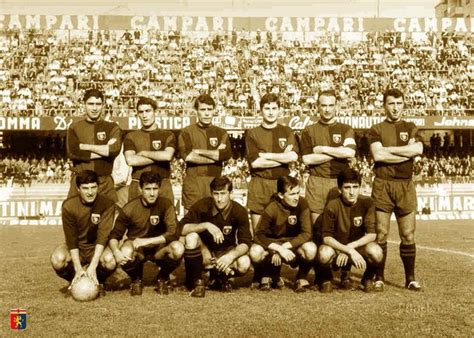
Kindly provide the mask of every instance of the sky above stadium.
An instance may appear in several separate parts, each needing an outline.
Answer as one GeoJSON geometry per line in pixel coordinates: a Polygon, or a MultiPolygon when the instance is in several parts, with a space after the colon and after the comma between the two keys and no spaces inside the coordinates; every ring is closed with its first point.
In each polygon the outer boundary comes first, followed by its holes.
{"type": "Polygon", "coordinates": [[[148,15],[152,12],[158,15],[185,15],[237,16],[334,16],[393,17],[434,17],[435,13],[434,8],[439,0],[308,0],[195,0],[181,0],[173,1],[169,0],[155,1],[150,0],[146,1],[88,0],[66,2],[62,0],[35,1],[11,0],[0,0],[0,14],[87,14],[148,15]]]}

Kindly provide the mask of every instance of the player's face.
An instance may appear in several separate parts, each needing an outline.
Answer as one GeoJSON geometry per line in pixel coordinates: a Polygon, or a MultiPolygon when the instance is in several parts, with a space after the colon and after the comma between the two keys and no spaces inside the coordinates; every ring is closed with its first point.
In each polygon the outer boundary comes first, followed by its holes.
{"type": "Polygon", "coordinates": [[[265,104],[262,108],[262,112],[263,122],[266,124],[275,124],[279,116],[280,110],[279,105],[275,102],[270,102],[265,104]]]}
{"type": "Polygon", "coordinates": [[[357,183],[344,183],[340,189],[342,197],[344,202],[351,205],[355,204],[357,201],[360,190],[360,185],[357,183]]]}
{"type": "Polygon", "coordinates": [[[279,194],[285,203],[291,207],[296,207],[298,204],[300,196],[300,186],[296,186],[288,190],[283,194],[279,194]]]}
{"type": "Polygon", "coordinates": [[[141,189],[142,194],[142,198],[147,205],[150,205],[155,203],[158,197],[159,193],[159,185],[156,183],[145,183],[141,189]]]}
{"type": "Polygon", "coordinates": [[[154,110],[152,106],[148,104],[141,104],[143,105],[139,105],[137,111],[138,111],[138,115],[144,128],[147,129],[153,126],[155,122],[155,114],[154,110]]]}
{"type": "Polygon", "coordinates": [[[101,98],[91,96],[85,102],[85,104],[86,118],[91,121],[96,121],[100,119],[103,107],[103,103],[101,98]]]}
{"type": "Polygon", "coordinates": [[[81,184],[78,189],[79,194],[80,198],[83,203],[88,204],[94,202],[97,196],[98,190],[98,185],[96,182],[92,182],[94,183],[81,184]]]}
{"type": "Polygon", "coordinates": [[[320,117],[321,121],[326,123],[330,122],[334,119],[335,115],[336,107],[336,98],[333,96],[328,96],[324,95],[320,97],[319,98],[319,105],[318,105],[320,117]]]}
{"type": "Polygon", "coordinates": [[[212,118],[213,118],[215,112],[215,108],[211,105],[203,103],[199,103],[198,107],[197,112],[198,123],[203,126],[210,126],[212,122],[212,118]]]}
{"type": "Polygon", "coordinates": [[[230,193],[226,187],[225,189],[212,191],[212,196],[214,200],[214,202],[218,210],[223,210],[229,205],[231,200],[230,195],[230,193]]]}
{"type": "Polygon", "coordinates": [[[396,98],[392,96],[388,96],[384,105],[385,112],[388,119],[394,122],[396,122],[400,120],[402,115],[404,104],[404,102],[403,97],[400,97],[396,98]]]}

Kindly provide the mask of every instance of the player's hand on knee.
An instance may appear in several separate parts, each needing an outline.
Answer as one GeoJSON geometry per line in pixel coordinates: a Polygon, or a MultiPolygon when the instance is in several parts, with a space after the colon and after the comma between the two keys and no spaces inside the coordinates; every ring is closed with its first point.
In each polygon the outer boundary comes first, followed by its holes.
{"type": "Polygon", "coordinates": [[[225,272],[229,269],[231,264],[232,264],[233,260],[229,255],[224,255],[222,256],[216,260],[216,267],[219,271],[224,272],[225,272]]]}
{"type": "Polygon", "coordinates": [[[352,262],[357,269],[364,269],[366,268],[366,264],[365,260],[360,253],[353,249],[350,253],[352,262]]]}
{"type": "Polygon", "coordinates": [[[144,247],[148,244],[147,239],[143,238],[135,238],[133,241],[133,246],[134,250],[136,250],[142,247],[144,247]]]}
{"type": "Polygon", "coordinates": [[[336,259],[336,264],[339,268],[340,267],[347,265],[349,258],[347,254],[340,252],[342,253],[339,253],[336,259]]]}
{"type": "Polygon", "coordinates": [[[284,248],[282,248],[282,249],[279,253],[281,257],[282,258],[287,262],[289,262],[296,258],[296,256],[294,252],[288,249],[284,248]]]}
{"type": "Polygon", "coordinates": [[[213,237],[215,243],[219,244],[223,243],[224,239],[223,233],[222,232],[217,226],[213,224],[208,222],[206,225],[206,228],[213,237]]]}
{"type": "Polygon", "coordinates": [[[122,266],[126,264],[130,261],[131,261],[131,257],[126,256],[124,253],[119,250],[118,249],[115,253],[114,251],[114,257],[117,263],[117,264],[122,265],[122,266]]]}
{"type": "Polygon", "coordinates": [[[274,266],[280,266],[282,263],[281,257],[278,253],[274,253],[272,257],[272,260],[271,261],[274,266]]]}

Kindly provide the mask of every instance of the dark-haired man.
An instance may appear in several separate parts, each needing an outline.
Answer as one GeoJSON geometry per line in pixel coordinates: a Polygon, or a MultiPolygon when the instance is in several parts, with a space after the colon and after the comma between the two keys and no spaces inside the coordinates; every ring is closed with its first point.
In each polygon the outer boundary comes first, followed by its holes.
{"type": "Polygon", "coordinates": [[[140,97],[136,105],[138,114],[142,125],[140,130],[129,132],[124,139],[124,154],[127,164],[133,168],[132,177],[132,181],[129,187],[128,196],[128,201],[140,196],[139,181],[141,173],[148,172],[158,173],[162,179],[160,187],[160,196],[168,198],[174,203],[174,198],[171,183],[169,179],[170,175],[170,162],[173,157],[177,147],[176,138],[173,132],[166,130],[160,130],[155,121],[155,112],[157,108],[157,104],[152,98],[140,97]]]}
{"type": "MultiPolygon", "coordinates": [[[[341,288],[346,289],[351,289],[350,270],[352,266],[365,271],[361,283],[365,292],[373,291],[373,280],[375,273],[375,267],[382,261],[382,249],[376,244],[375,221],[375,210],[373,200],[369,197],[359,195],[361,180],[359,173],[352,169],[343,169],[337,177],[337,183],[340,194],[338,198],[331,199],[327,204],[322,215],[318,219],[316,223],[321,223],[317,241],[319,245],[318,254],[318,260],[324,267],[334,263],[341,271],[341,288]]],[[[332,292],[332,277],[322,281],[321,292],[332,292]]]]}
{"type": "Polygon", "coordinates": [[[101,116],[103,111],[104,99],[102,92],[96,89],[90,89],[85,92],[83,99],[85,111],[86,115],[84,119],[72,123],[69,127],[67,133],[67,153],[73,164],[70,189],[68,195],[70,197],[77,194],[75,183],[75,176],[80,172],[84,170],[91,170],[97,173],[99,182],[98,192],[117,202],[117,196],[114,187],[114,183],[111,174],[115,157],[119,154],[121,147],[121,134],[120,129],[116,123],[104,121],[101,116]]]}
{"type": "Polygon", "coordinates": [[[210,196],[209,184],[214,178],[222,176],[222,162],[228,160],[231,156],[232,152],[230,142],[227,133],[224,129],[212,125],[212,119],[215,114],[215,102],[213,98],[205,93],[195,99],[194,108],[197,113],[197,123],[189,126],[181,130],[178,140],[179,150],[181,158],[186,162],[186,174],[183,181],[182,190],[182,202],[185,209],[188,210],[196,202],[206,196],[210,196]]]}
{"type": "Polygon", "coordinates": [[[123,270],[128,273],[132,280],[131,291],[132,296],[141,295],[143,287],[142,280],[144,263],[149,260],[161,267],[158,277],[155,290],[160,294],[167,295],[171,289],[170,278],[170,273],[178,267],[184,252],[184,245],[178,241],[179,237],[175,210],[172,201],[165,197],[161,197],[160,188],[161,179],[158,173],[145,172],[140,175],[139,187],[141,195],[130,201],[124,206],[120,212],[110,237],[109,245],[114,256],[117,264],[122,266],[123,270]],[[126,233],[127,238],[119,248],[119,243],[126,233]]]}
{"type": "Polygon", "coordinates": [[[97,174],[89,170],[85,170],[75,175],[76,195],[65,200],[62,206],[62,221],[66,242],[55,249],[51,256],[51,264],[58,275],[72,284],[81,276],[86,275],[97,284],[102,284],[106,278],[115,267],[115,262],[111,250],[106,248],[109,235],[113,227],[113,220],[116,207],[113,201],[105,196],[98,193],[98,184],[99,180],[97,174]]]}
{"type": "Polygon", "coordinates": [[[242,275],[246,273],[250,266],[250,259],[247,253],[251,244],[251,236],[247,210],[236,202],[231,200],[232,182],[226,177],[214,178],[210,185],[211,197],[204,198],[195,203],[180,222],[182,230],[182,236],[185,236],[185,252],[186,286],[191,290],[191,297],[205,297],[205,287],[202,280],[202,272],[204,267],[213,268],[213,287],[228,293],[232,287],[228,280],[229,276],[235,273],[242,275]]]}
{"type": "Polygon", "coordinates": [[[415,260],[416,256],[415,231],[415,218],[417,206],[415,185],[412,180],[413,170],[413,158],[422,154],[423,150],[422,140],[414,123],[402,120],[404,101],[403,93],[397,89],[388,89],[384,94],[384,108],[387,118],[382,122],[372,126],[369,132],[370,149],[375,162],[374,168],[375,178],[373,185],[372,193],[375,203],[377,227],[377,241],[382,248],[384,255],[382,262],[376,274],[375,291],[383,291],[384,285],[384,271],[387,252],[387,239],[389,231],[391,213],[395,213],[401,239],[400,248],[400,255],[405,269],[405,286],[408,290],[417,291],[421,290],[421,285],[415,278],[415,260]]]}

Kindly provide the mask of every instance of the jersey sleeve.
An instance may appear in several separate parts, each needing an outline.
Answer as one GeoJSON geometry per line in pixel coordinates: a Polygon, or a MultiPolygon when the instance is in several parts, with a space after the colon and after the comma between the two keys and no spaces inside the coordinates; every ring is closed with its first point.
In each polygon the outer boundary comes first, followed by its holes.
{"type": "Polygon", "coordinates": [[[108,242],[110,234],[114,226],[115,204],[113,204],[104,211],[101,216],[101,220],[98,227],[97,234],[96,245],[100,244],[101,245],[106,246],[108,242]]]}
{"type": "Polygon", "coordinates": [[[301,135],[301,139],[300,137],[301,143],[301,156],[311,154],[313,153],[313,146],[311,138],[308,130],[306,129],[304,129],[301,135]]]}
{"type": "Polygon", "coordinates": [[[245,136],[245,140],[246,156],[250,166],[259,156],[259,154],[260,150],[258,148],[257,143],[254,136],[254,132],[252,131],[248,131],[245,136]]]}
{"type": "Polygon", "coordinates": [[[312,227],[311,222],[310,211],[309,207],[305,201],[301,214],[300,212],[301,231],[297,236],[290,240],[290,244],[291,244],[293,248],[297,248],[306,242],[310,241],[312,237],[312,227]]]}
{"type": "Polygon", "coordinates": [[[166,139],[165,144],[165,148],[170,147],[171,147],[176,150],[177,148],[177,143],[176,138],[173,132],[170,132],[167,138],[166,139]]]}
{"type": "Polygon", "coordinates": [[[321,231],[322,235],[322,238],[327,237],[335,237],[336,228],[337,222],[337,215],[336,211],[335,211],[332,203],[331,203],[327,205],[327,206],[324,210],[322,216],[322,227],[321,231]]]}
{"type": "Polygon", "coordinates": [[[239,209],[238,216],[238,225],[239,223],[237,237],[238,244],[245,244],[250,248],[252,243],[252,239],[250,231],[250,227],[249,218],[246,209],[238,205],[238,211],[239,209]]]}
{"type": "Polygon", "coordinates": [[[91,158],[91,152],[83,150],[82,151],[79,147],[80,142],[78,138],[77,134],[74,128],[74,124],[68,129],[67,133],[66,142],[67,150],[67,154],[70,159],[75,160],[86,162],[89,162],[91,158]]]}
{"type": "Polygon", "coordinates": [[[379,131],[377,127],[376,129],[376,126],[372,126],[369,131],[368,136],[368,143],[371,144],[375,143],[376,142],[382,142],[382,139],[379,131]]]}
{"type": "Polygon", "coordinates": [[[266,249],[268,249],[268,246],[274,242],[274,239],[270,238],[271,232],[271,227],[273,220],[272,204],[270,204],[265,210],[257,225],[255,236],[256,242],[266,249]]]}
{"type": "Polygon", "coordinates": [[[226,131],[224,130],[222,130],[222,135],[220,144],[225,144],[225,148],[219,150],[219,161],[227,161],[232,155],[232,150],[230,142],[230,140],[226,131]]]}
{"type": "Polygon", "coordinates": [[[423,142],[423,139],[419,131],[419,130],[414,123],[411,123],[411,130],[410,139],[414,139],[416,143],[417,142],[423,142]]]}
{"type": "Polygon", "coordinates": [[[131,132],[127,134],[124,139],[124,153],[125,151],[129,151],[131,150],[137,152],[137,149],[134,142],[133,141],[132,132],[131,132]]]}
{"type": "Polygon", "coordinates": [[[293,151],[299,154],[299,145],[294,133],[293,132],[291,129],[292,128],[287,127],[288,134],[287,136],[288,140],[288,144],[294,145],[293,146],[293,151]]]}
{"type": "Polygon", "coordinates": [[[166,205],[164,215],[164,221],[166,225],[166,232],[161,235],[166,239],[166,244],[168,244],[178,239],[179,238],[178,233],[178,229],[175,210],[171,202],[172,201],[170,201],[166,203],[166,205]]]}
{"type": "Polygon", "coordinates": [[[113,158],[117,157],[119,153],[120,153],[122,140],[121,135],[121,131],[118,125],[114,125],[111,132],[109,140],[113,138],[117,140],[116,141],[115,143],[109,145],[109,157],[113,158]]]}
{"type": "Polygon", "coordinates": [[[69,250],[75,249],[79,248],[79,242],[76,224],[76,220],[73,214],[65,208],[63,204],[61,218],[62,216],[62,221],[66,244],[69,250]]]}
{"type": "Polygon", "coordinates": [[[181,130],[181,131],[178,138],[178,147],[179,153],[182,159],[186,160],[187,156],[192,152],[193,146],[191,138],[188,129],[183,129],[185,130],[181,130]]]}
{"type": "Polygon", "coordinates": [[[355,150],[357,147],[356,148],[355,135],[354,130],[349,126],[348,126],[344,135],[344,139],[343,146],[348,147],[355,150]]]}
{"type": "Polygon", "coordinates": [[[116,220],[113,230],[112,230],[110,235],[110,239],[115,239],[118,241],[122,240],[123,237],[128,229],[129,219],[125,212],[121,209],[119,209],[119,214],[116,220]]]}
{"type": "Polygon", "coordinates": [[[201,221],[199,217],[199,209],[195,203],[189,210],[187,214],[179,221],[179,233],[181,236],[183,228],[187,224],[196,224],[201,223],[201,221]]]}

